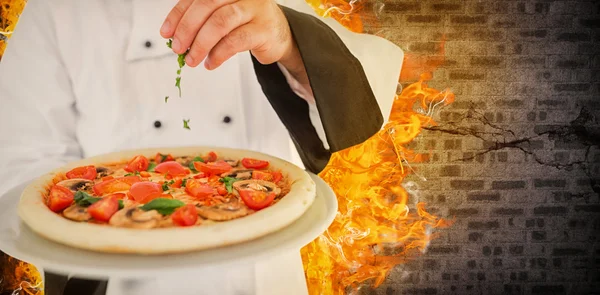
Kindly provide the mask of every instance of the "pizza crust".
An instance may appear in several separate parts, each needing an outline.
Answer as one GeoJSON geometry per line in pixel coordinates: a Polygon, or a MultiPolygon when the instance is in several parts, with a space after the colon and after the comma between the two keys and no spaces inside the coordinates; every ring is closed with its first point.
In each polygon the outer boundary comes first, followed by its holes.
{"type": "Polygon", "coordinates": [[[185,147],[183,148],[158,148],[124,151],[97,156],[74,162],[53,171],[34,180],[22,193],[18,207],[18,214],[24,223],[38,234],[48,239],[65,245],[88,250],[111,253],[154,254],[182,253],[236,244],[262,237],[286,227],[302,216],[312,204],[316,195],[316,185],[307,172],[287,161],[254,151],[213,147],[185,147]],[[126,161],[139,154],[151,158],[157,153],[171,153],[174,157],[205,154],[213,150],[221,157],[239,159],[251,157],[270,161],[270,165],[288,175],[291,185],[290,192],[273,205],[247,216],[229,221],[189,227],[156,228],[146,230],[116,227],[90,223],[80,223],[69,220],[51,211],[45,203],[43,196],[57,174],[64,173],[76,167],[86,165],[102,165],[126,161]]]}

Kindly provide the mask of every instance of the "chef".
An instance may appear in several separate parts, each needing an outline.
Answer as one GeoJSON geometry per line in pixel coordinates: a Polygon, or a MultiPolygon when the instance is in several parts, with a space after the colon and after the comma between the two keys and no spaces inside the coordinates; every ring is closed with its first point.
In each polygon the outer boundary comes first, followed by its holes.
{"type": "MultiPolygon", "coordinates": [[[[323,169],[332,153],[362,142],[377,132],[389,114],[395,93],[403,56],[399,48],[382,38],[350,32],[332,19],[320,17],[302,0],[184,0],[29,0],[13,35],[0,65],[0,195],[14,186],[77,159],[120,150],[153,147],[208,145],[255,150],[289,160],[315,173],[323,169]],[[176,57],[189,49],[180,76],[180,93],[175,83],[179,66],[176,57]],[[171,49],[164,43],[172,38],[171,49]],[[185,120],[190,129],[183,128],[185,120]]],[[[98,294],[119,295],[186,294],[253,295],[308,294],[299,250],[254,263],[195,273],[170,275],[157,272],[156,277],[145,280],[109,279],[107,284],[102,281],[86,281],[73,274],[67,278],[47,273],[46,294],[98,294]]]]}

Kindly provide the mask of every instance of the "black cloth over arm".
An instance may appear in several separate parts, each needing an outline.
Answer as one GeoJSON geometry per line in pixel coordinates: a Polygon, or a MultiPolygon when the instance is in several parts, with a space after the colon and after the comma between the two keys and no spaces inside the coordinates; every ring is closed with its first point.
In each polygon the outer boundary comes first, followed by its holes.
{"type": "Polygon", "coordinates": [[[383,117],[361,64],[351,53],[333,29],[314,16],[296,11],[280,5],[286,17],[304,63],[330,149],[325,149],[309,117],[308,103],[293,92],[277,64],[263,65],[252,56],[254,68],[260,84],[267,98],[290,134],[306,168],[313,173],[319,173],[326,165],[330,158],[332,152],[336,152],[363,142],[379,131],[383,123],[383,117]]]}

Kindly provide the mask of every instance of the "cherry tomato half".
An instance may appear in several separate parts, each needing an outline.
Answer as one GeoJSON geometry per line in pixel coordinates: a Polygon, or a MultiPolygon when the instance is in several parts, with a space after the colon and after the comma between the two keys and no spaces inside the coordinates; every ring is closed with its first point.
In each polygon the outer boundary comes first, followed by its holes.
{"type": "Polygon", "coordinates": [[[218,158],[216,153],[212,151],[203,157],[204,162],[215,162],[217,159],[218,158]]]}
{"type": "Polygon", "coordinates": [[[207,174],[215,174],[219,175],[226,172],[230,171],[233,167],[224,161],[221,161],[206,163],[201,162],[197,161],[199,162],[194,162],[193,164],[196,170],[203,172],[207,174]]]}
{"type": "Polygon", "coordinates": [[[95,195],[100,196],[116,192],[121,191],[129,190],[134,183],[140,182],[143,180],[138,176],[127,176],[123,177],[115,178],[100,182],[94,185],[92,189],[93,189],[95,195]]]}
{"type": "Polygon", "coordinates": [[[197,222],[198,218],[197,212],[195,206],[192,204],[188,204],[175,210],[173,214],[171,215],[172,221],[176,224],[180,226],[189,226],[193,225],[197,222]]]}
{"type": "Polygon", "coordinates": [[[113,195],[106,197],[101,199],[88,207],[88,212],[94,219],[99,221],[108,222],[113,215],[118,211],[119,205],[118,199],[113,195]]]}
{"type": "Polygon", "coordinates": [[[270,205],[273,201],[275,197],[275,193],[271,192],[267,193],[267,192],[251,190],[252,189],[247,189],[243,190],[238,190],[240,196],[246,205],[250,208],[254,210],[260,210],[270,205]]]}
{"type": "Polygon", "coordinates": [[[226,196],[228,193],[228,192],[225,186],[223,185],[221,185],[216,187],[217,191],[218,194],[222,196],[226,196]]]}
{"type": "Polygon", "coordinates": [[[241,162],[243,166],[249,169],[262,169],[268,167],[269,163],[268,161],[261,160],[250,158],[243,158],[241,162]]]}
{"type": "Polygon", "coordinates": [[[163,192],[162,186],[157,183],[147,181],[134,183],[131,187],[129,191],[129,195],[137,202],[142,203],[146,203],[153,199],[157,198],[161,196],[163,192]]]}
{"type": "Polygon", "coordinates": [[[149,165],[149,161],[146,157],[142,155],[139,155],[132,158],[124,169],[129,172],[138,172],[145,171],[148,169],[149,165]]]}
{"type": "Polygon", "coordinates": [[[255,170],[256,171],[252,171],[252,179],[263,180],[267,181],[271,181],[273,180],[273,176],[271,173],[263,171],[255,170]]]}
{"type": "Polygon", "coordinates": [[[186,192],[190,195],[198,199],[204,199],[216,194],[217,194],[217,192],[215,188],[210,185],[206,183],[203,183],[197,180],[193,179],[189,179],[186,183],[186,192]]]}
{"type": "Polygon", "coordinates": [[[164,162],[173,161],[175,160],[173,156],[170,154],[165,155],[160,153],[157,153],[155,156],[155,160],[156,164],[159,164],[164,162]]]}
{"type": "Polygon", "coordinates": [[[97,174],[96,168],[92,165],[88,166],[84,166],[75,168],[71,170],[66,173],[66,177],[70,179],[77,178],[81,178],[90,180],[94,180],[96,178],[97,174]]]}
{"type": "Polygon", "coordinates": [[[272,182],[277,184],[283,177],[282,173],[278,171],[275,171],[271,172],[271,173],[273,177],[272,182]]]}
{"type": "Polygon", "coordinates": [[[48,206],[52,211],[57,213],[62,211],[71,205],[74,199],[74,193],[68,189],[64,187],[58,185],[54,185],[51,189],[47,200],[48,206]]]}
{"type": "Polygon", "coordinates": [[[164,162],[160,164],[158,164],[155,168],[155,172],[163,174],[167,174],[171,176],[181,176],[189,174],[189,170],[187,170],[179,163],[174,161],[170,161],[168,162],[164,162]]]}

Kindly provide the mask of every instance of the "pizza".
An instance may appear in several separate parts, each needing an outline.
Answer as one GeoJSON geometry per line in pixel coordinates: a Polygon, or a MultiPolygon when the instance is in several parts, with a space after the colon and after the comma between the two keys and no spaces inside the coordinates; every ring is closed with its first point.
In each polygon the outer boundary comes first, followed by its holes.
{"type": "Polygon", "coordinates": [[[184,252],[228,245],[255,239],[283,228],[299,218],[312,203],[315,197],[315,184],[306,172],[289,162],[257,152],[222,148],[173,148],[124,151],[90,158],[72,163],[36,179],[22,193],[18,209],[20,218],[36,233],[56,242],[79,248],[103,252],[154,254],[184,252]]]}

